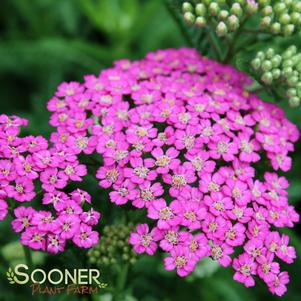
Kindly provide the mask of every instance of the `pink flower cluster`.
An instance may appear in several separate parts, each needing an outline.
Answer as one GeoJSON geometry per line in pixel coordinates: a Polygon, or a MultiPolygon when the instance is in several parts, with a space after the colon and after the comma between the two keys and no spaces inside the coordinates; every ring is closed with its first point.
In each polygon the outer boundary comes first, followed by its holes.
{"type": "Polygon", "coordinates": [[[63,252],[66,241],[71,239],[79,247],[88,248],[98,242],[98,233],[92,230],[92,226],[97,224],[100,214],[92,209],[84,211],[81,205],[86,202],[90,203],[90,197],[88,193],[79,189],[72,192],[68,195],[60,190],[66,187],[69,181],[81,181],[86,172],[86,166],[79,163],[75,153],[68,152],[63,148],[54,146],[49,148],[47,140],[40,136],[32,136],[20,137],[21,126],[27,125],[27,121],[15,116],[9,117],[1,114],[0,119],[0,219],[3,220],[8,215],[8,200],[15,200],[11,204],[14,209],[13,213],[15,218],[12,222],[12,226],[15,232],[21,232],[21,243],[33,249],[47,251],[51,253],[63,252]],[[55,210],[35,210],[31,207],[20,206],[16,204],[32,201],[37,195],[35,188],[41,186],[39,194],[44,192],[42,199],[42,205],[50,206],[55,210]]]}
{"type": "MultiPolygon", "coordinates": [[[[280,272],[279,259],[291,264],[296,256],[294,248],[290,246],[288,236],[279,234],[276,228],[291,227],[299,220],[299,216],[288,202],[288,181],[275,171],[287,171],[292,167],[289,152],[294,150],[293,144],[299,137],[298,128],[286,119],[283,111],[276,105],[264,102],[255,95],[247,93],[243,88],[249,81],[248,77],[232,68],[199,56],[194,49],[170,49],[148,54],[144,60],[138,61],[121,60],[116,62],[114,67],[103,71],[98,76],[87,75],[83,84],[75,82],[61,84],[55,95],[48,103],[48,109],[51,113],[50,124],[56,128],[50,139],[65,160],[74,163],[71,174],[62,173],[63,162],[40,174],[44,190],[61,189],[68,179],[77,180],[84,174],[84,169],[76,159],[76,155],[97,153],[102,163],[98,165],[97,178],[101,187],[110,189],[110,200],[117,205],[131,204],[135,207],[146,211],[150,223],[139,225],[129,240],[137,253],[154,254],[159,247],[167,254],[164,263],[166,270],[175,269],[181,277],[191,273],[202,258],[209,256],[225,267],[231,265],[235,269],[234,279],[249,287],[255,285],[255,275],[262,279],[273,294],[282,295],[289,280],[287,272],[280,272]]],[[[77,243],[76,234],[72,240],[77,243]]]]}

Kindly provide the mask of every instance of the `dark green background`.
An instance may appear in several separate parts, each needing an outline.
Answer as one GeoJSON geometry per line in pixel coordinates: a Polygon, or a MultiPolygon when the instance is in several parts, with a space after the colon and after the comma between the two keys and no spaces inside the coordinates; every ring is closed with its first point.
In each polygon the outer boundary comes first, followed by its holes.
{"type": "MultiPolygon", "coordinates": [[[[26,131],[33,134],[42,134],[48,136],[51,129],[48,125],[49,115],[45,106],[47,101],[53,94],[58,84],[63,81],[81,80],[83,75],[91,73],[96,74],[103,68],[110,66],[115,59],[124,58],[139,59],[149,51],[161,48],[187,46],[185,39],[164,5],[164,0],[150,0],[146,1],[132,0],[1,0],[0,7],[0,113],[22,115],[30,120],[30,126],[26,131]]],[[[127,284],[127,301],[156,301],[193,300],[212,301],[244,301],[275,300],[279,299],[270,295],[262,284],[258,284],[255,288],[247,289],[232,280],[232,271],[228,269],[218,269],[210,261],[200,265],[196,273],[186,279],[180,279],[172,273],[164,272],[159,257],[149,258],[145,257],[140,259],[130,274],[127,284]]],[[[7,221],[0,224],[0,300],[30,300],[29,291],[8,284],[5,275],[8,266],[22,260],[22,250],[18,246],[18,235],[14,234],[7,221]]],[[[301,171],[300,143],[298,143],[294,159],[294,166],[289,176],[291,182],[290,193],[290,202],[300,209],[301,189],[301,171]]],[[[283,300],[296,301],[301,299],[300,275],[301,271],[301,261],[299,257],[293,265],[282,267],[289,270],[292,279],[289,289],[283,300]]],[[[52,257],[48,259],[39,255],[34,258],[38,265],[49,264],[51,268],[63,261],[65,257],[52,257]]],[[[290,231],[291,241],[301,257],[300,224],[290,231]]],[[[290,109],[286,107],[288,117],[301,127],[301,109],[290,109]]],[[[47,298],[53,300],[74,300],[66,296],[47,298]]],[[[96,197],[106,202],[104,194],[100,195],[95,192],[96,197]]],[[[108,300],[101,296],[94,296],[94,300],[108,300]]],[[[79,264],[75,259],[73,264],[76,268],[79,264]]],[[[262,96],[269,100],[274,100],[266,95],[262,96]]],[[[272,40],[276,44],[278,40],[272,40]]],[[[284,101],[281,105],[286,106],[284,101]]]]}

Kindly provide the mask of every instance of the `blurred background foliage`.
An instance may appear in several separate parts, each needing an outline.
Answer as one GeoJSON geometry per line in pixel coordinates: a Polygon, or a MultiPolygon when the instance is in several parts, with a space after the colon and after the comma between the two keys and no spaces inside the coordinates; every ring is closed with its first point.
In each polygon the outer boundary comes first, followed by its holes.
{"type": "MultiPolygon", "coordinates": [[[[204,54],[208,55],[208,41],[194,29],[185,27],[179,14],[170,14],[170,1],[160,0],[1,0],[0,19],[0,113],[18,114],[31,120],[27,131],[33,134],[42,134],[47,136],[51,130],[48,124],[49,115],[46,109],[46,102],[53,94],[58,84],[63,81],[81,80],[84,74],[97,74],[103,68],[110,66],[115,59],[126,58],[137,59],[143,57],[147,52],[161,48],[188,46],[197,46],[204,54]]],[[[153,257],[141,256],[129,273],[125,286],[124,301],[165,301],[190,300],[215,301],[219,300],[232,301],[277,300],[260,284],[255,288],[247,289],[232,280],[232,271],[228,269],[220,269],[210,260],[202,262],[194,273],[186,279],[180,279],[173,273],[164,271],[160,255],[153,257]]],[[[5,278],[7,268],[17,263],[24,263],[24,253],[18,242],[18,236],[11,232],[8,221],[0,223],[0,300],[16,300],[25,301],[31,298],[29,289],[9,285],[5,278]]],[[[301,229],[299,225],[293,230],[289,230],[292,242],[300,257],[293,265],[287,268],[292,278],[288,292],[282,299],[286,301],[299,301],[301,297],[301,287],[299,281],[299,274],[301,270],[301,229]]],[[[86,254],[76,254],[72,249],[65,254],[58,256],[47,256],[34,252],[34,263],[49,269],[59,266],[86,267],[86,254]]],[[[301,144],[298,143],[294,159],[294,169],[288,174],[291,182],[290,193],[290,200],[300,211],[301,189],[301,144]]],[[[99,189],[91,192],[91,187],[96,185],[88,178],[86,187],[101,204],[101,210],[105,216],[110,216],[112,207],[106,201],[107,193],[99,189]]],[[[241,69],[247,68],[245,62],[249,62],[250,52],[254,46],[250,45],[238,57],[234,63],[241,69]]],[[[289,118],[301,127],[300,109],[289,109],[284,101],[279,104],[285,108],[289,118]]],[[[96,301],[111,301],[111,293],[109,289],[91,298],[96,301]]],[[[58,295],[56,296],[42,296],[42,300],[75,300],[72,296],[58,295]]],[[[280,40],[274,39],[268,42],[280,47],[287,46],[280,40]]],[[[104,276],[109,285],[115,281],[107,272],[104,276]]],[[[263,92],[262,97],[270,101],[277,101],[263,92]]],[[[301,39],[292,38],[297,45],[301,48],[301,39]]],[[[114,209],[117,221],[120,209],[114,209]]],[[[265,46],[263,41],[260,47],[265,46]]]]}

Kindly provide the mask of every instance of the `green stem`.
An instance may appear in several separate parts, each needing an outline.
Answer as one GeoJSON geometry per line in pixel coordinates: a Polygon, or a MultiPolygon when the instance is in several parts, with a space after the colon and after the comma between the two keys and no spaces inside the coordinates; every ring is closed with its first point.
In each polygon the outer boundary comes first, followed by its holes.
{"type": "Polygon", "coordinates": [[[232,58],[234,53],[233,53],[235,49],[235,43],[242,33],[245,25],[249,18],[247,16],[242,22],[240,27],[239,28],[234,34],[230,44],[228,48],[227,54],[226,55],[223,61],[225,63],[229,63],[232,58]]]}
{"type": "Polygon", "coordinates": [[[206,31],[207,36],[211,46],[212,46],[212,48],[215,54],[215,58],[219,61],[221,61],[222,56],[220,52],[219,48],[214,38],[212,31],[211,31],[209,27],[206,31]]]}
{"type": "Polygon", "coordinates": [[[173,6],[171,1],[169,0],[165,0],[165,5],[167,9],[171,16],[174,20],[180,30],[188,45],[192,48],[193,44],[191,37],[188,32],[187,27],[186,27],[182,18],[177,12],[177,8],[173,6]]]}
{"type": "Polygon", "coordinates": [[[33,264],[31,251],[28,247],[24,246],[23,245],[23,249],[25,257],[26,264],[30,267],[33,267],[33,264]]]}
{"type": "Polygon", "coordinates": [[[124,297],[123,295],[126,284],[127,277],[129,268],[129,264],[127,263],[121,267],[118,277],[115,289],[115,293],[113,297],[112,301],[122,301],[124,297]]]}

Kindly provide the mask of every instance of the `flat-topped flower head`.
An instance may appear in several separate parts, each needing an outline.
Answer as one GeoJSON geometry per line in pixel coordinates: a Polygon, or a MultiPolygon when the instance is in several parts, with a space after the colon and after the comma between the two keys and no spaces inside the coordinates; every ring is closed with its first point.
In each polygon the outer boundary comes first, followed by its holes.
{"type": "MultiPolygon", "coordinates": [[[[144,211],[154,228],[150,228],[144,221],[131,236],[130,241],[136,252],[152,255],[160,247],[167,255],[163,263],[167,270],[175,269],[180,276],[188,276],[202,258],[208,256],[224,267],[232,265],[235,271],[234,279],[248,286],[254,286],[256,274],[265,282],[272,293],[283,294],[288,280],[285,273],[277,270],[279,259],[291,264],[295,257],[294,248],[289,245],[288,237],[277,232],[278,227],[292,227],[300,218],[288,201],[288,180],[276,173],[288,171],[292,165],[290,155],[299,136],[298,128],[287,120],[284,113],[277,105],[263,101],[256,96],[245,91],[244,87],[251,82],[247,76],[231,67],[202,57],[192,48],[162,50],[148,54],[143,60],[132,62],[118,62],[111,68],[103,71],[97,76],[86,76],[83,84],[73,82],[61,84],[47,107],[51,113],[50,124],[57,129],[51,136],[52,146],[46,146],[43,139],[27,139],[25,143],[19,136],[19,126],[24,123],[21,119],[0,116],[0,182],[5,189],[0,189],[1,201],[11,197],[19,201],[30,201],[35,195],[33,182],[40,180],[42,189],[46,192],[42,199],[43,205],[53,206],[56,211],[52,221],[48,214],[42,212],[29,214],[20,212],[13,224],[16,231],[23,231],[22,242],[27,245],[54,253],[62,251],[69,239],[80,248],[88,248],[97,243],[99,235],[90,227],[98,223],[99,215],[93,209],[83,210],[91,198],[84,192],[77,190],[69,194],[62,192],[70,182],[81,181],[88,171],[80,160],[87,157],[88,167],[95,164],[97,168],[96,177],[101,187],[109,190],[110,200],[117,205],[131,205],[144,211]]],[[[3,212],[5,216],[5,205],[2,201],[3,212]]],[[[252,0],[248,6],[255,6],[252,0]]]]}

